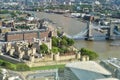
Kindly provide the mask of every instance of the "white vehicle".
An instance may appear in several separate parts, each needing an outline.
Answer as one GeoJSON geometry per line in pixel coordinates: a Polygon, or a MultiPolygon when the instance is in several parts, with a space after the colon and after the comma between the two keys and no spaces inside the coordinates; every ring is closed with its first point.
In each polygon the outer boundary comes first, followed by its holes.
{"type": "Polygon", "coordinates": [[[71,17],[80,17],[82,15],[79,13],[71,13],[71,17]]]}

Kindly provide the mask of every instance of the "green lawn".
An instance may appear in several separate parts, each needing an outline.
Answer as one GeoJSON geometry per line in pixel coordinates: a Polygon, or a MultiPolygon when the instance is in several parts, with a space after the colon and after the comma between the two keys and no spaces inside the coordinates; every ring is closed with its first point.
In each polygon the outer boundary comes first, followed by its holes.
{"type": "Polygon", "coordinates": [[[24,63],[19,63],[15,64],[5,60],[0,59],[0,67],[1,67],[12,70],[21,71],[25,71],[30,70],[29,66],[28,66],[24,63]]]}
{"type": "Polygon", "coordinates": [[[46,66],[34,67],[30,68],[30,70],[47,70],[59,68],[64,68],[65,66],[65,64],[61,64],[59,65],[50,65],[46,66]]]}
{"type": "Polygon", "coordinates": [[[30,71],[35,70],[47,70],[59,68],[59,69],[63,69],[65,66],[65,64],[53,65],[41,66],[37,67],[33,67],[29,68],[26,64],[22,63],[14,64],[10,62],[3,60],[0,59],[0,66],[8,69],[19,71],[27,71],[32,70],[30,71]]]}

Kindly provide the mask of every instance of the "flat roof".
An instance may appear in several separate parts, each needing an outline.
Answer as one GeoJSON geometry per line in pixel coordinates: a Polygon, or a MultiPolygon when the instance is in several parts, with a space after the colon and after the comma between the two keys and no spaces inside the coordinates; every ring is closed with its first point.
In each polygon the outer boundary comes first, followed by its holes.
{"type": "Polygon", "coordinates": [[[95,79],[98,80],[120,80],[116,78],[104,78],[102,79],[95,79]]]}
{"type": "Polygon", "coordinates": [[[66,64],[66,68],[67,67],[75,74],[78,79],[83,80],[94,80],[98,79],[107,78],[104,76],[111,76],[111,73],[107,70],[97,63],[93,61],[80,61],[82,62],[78,61],[80,62],[74,62],[66,64]]]}
{"type": "Polygon", "coordinates": [[[0,29],[11,29],[11,27],[6,27],[0,26],[0,29]]]}
{"type": "Polygon", "coordinates": [[[14,31],[8,32],[5,34],[15,34],[26,33],[39,32],[45,32],[47,30],[43,29],[40,29],[36,30],[28,30],[18,31],[14,31]]]}
{"type": "Polygon", "coordinates": [[[65,66],[67,67],[76,68],[90,71],[103,74],[107,75],[111,75],[111,73],[100,65],[94,61],[82,61],[80,62],[81,61],[77,62],[69,63],[65,66]]]}

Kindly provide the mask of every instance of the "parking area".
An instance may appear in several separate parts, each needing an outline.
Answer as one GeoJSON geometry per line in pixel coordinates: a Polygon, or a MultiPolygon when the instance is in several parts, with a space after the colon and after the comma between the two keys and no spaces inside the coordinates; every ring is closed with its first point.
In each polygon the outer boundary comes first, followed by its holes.
{"type": "Polygon", "coordinates": [[[37,71],[37,72],[32,74],[28,74],[26,77],[27,80],[59,80],[58,77],[59,79],[58,74],[58,70],[56,69],[52,70],[51,70],[37,71]]]}

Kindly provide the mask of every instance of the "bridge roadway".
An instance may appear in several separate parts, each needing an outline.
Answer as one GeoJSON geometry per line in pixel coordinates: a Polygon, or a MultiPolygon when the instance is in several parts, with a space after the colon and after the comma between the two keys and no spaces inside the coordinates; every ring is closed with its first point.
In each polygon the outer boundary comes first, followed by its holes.
{"type": "Polygon", "coordinates": [[[91,24],[91,29],[95,31],[93,32],[92,30],[92,34],[90,34],[88,33],[89,29],[87,28],[86,28],[77,34],[72,36],[65,34],[68,38],[74,39],[77,40],[89,38],[85,35],[87,34],[92,35],[90,36],[94,39],[108,39],[106,38],[110,39],[108,38],[115,39],[120,39],[120,32],[118,31],[114,28],[113,31],[113,35],[111,36],[108,35],[107,37],[107,34],[110,34],[108,30],[110,27],[111,26],[97,26],[93,24],[91,24]],[[114,34],[115,32],[116,34],[117,35],[114,34]],[[95,33],[98,32],[100,33],[95,33]],[[108,31],[105,31],[106,30],[108,31]]]}
{"type": "MultiPolygon", "coordinates": [[[[103,35],[93,35],[92,37],[95,39],[104,39],[108,37],[104,35],[103,35]]],[[[79,37],[73,38],[71,36],[71,39],[78,40],[82,40],[88,37],[84,36],[81,36],[83,37],[79,37]]],[[[69,38],[70,38],[70,37],[69,36],[69,38]]]]}
{"type": "MultiPolygon", "coordinates": [[[[109,37],[105,35],[93,35],[91,36],[95,39],[93,40],[101,39],[105,39],[109,37]]],[[[88,37],[84,36],[79,36],[77,37],[68,37],[75,40],[82,40],[88,37]]],[[[114,39],[120,39],[120,35],[112,35],[111,37],[114,39]]]]}

